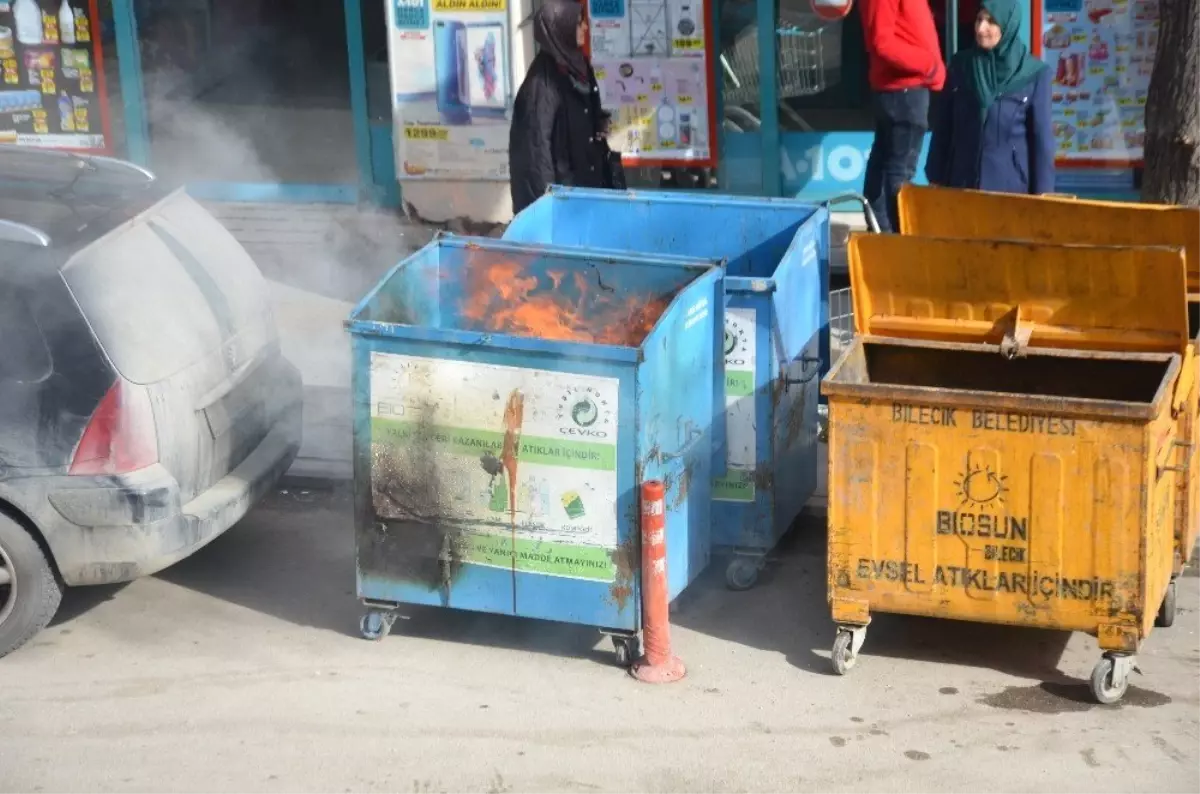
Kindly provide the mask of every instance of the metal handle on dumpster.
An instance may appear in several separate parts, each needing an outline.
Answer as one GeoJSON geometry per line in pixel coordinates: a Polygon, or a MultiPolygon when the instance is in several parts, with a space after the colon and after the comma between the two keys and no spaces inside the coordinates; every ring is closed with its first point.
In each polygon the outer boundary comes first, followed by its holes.
{"type": "Polygon", "coordinates": [[[863,209],[869,231],[876,234],[880,233],[881,231],[877,218],[870,205],[869,201],[862,194],[850,192],[838,195],[827,200],[822,204],[827,208],[831,208],[834,204],[853,202],[860,204],[863,209]]]}
{"type": "Polygon", "coordinates": [[[1024,357],[1031,339],[1033,330],[1033,325],[1022,320],[1020,316],[1020,305],[1013,308],[1008,318],[1010,325],[999,346],[1001,354],[1006,358],[1010,360],[1024,357]]]}
{"type": "Polygon", "coordinates": [[[1177,447],[1185,447],[1187,450],[1182,463],[1178,465],[1166,465],[1165,461],[1158,464],[1158,477],[1167,471],[1185,474],[1189,471],[1191,459],[1194,452],[1194,445],[1190,441],[1174,439],[1162,449],[1168,451],[1163,457],[1170,458],[1169,452],[1174,450],[1177,447]]]}
{"type": "MultiPolygon", "coordinates": [[[[816,356],[800,356],[781,366],[780,379],[784,384],[785,390],[793,385],[802,385],[812,381],[819,373],[823,362],[821,358],[816,356]],[[797,362],[801,364],[801,376],[795,379],[790,376],[790,366],[797,362]]],[[[779,324],[772,323],[771,336],[778,357],[781,362],[787,360],[787,354],[779,324]]]]}
{"type": "Polygon", "coordinates": [[[683,431],[684,439],[677,451],[673,452],[662,452],[660,449],[655,456],[660,464],[665,461],[682,459],[685,455],[685,450],[687,450],[695,440],[703,435],[703,431],[690,420],[684,420],[683,425],[683,431]]]}
{"type": "Polygon", "coordinates": [[[781,376],[787,386],[796,385],[802,385],[811,382],[819,374],[822,361],[819,357],[807,356],[803,356],[793,361],[798,361],[801,366],[801,377],[793,378],[788,375],[790,369],[785,367],[784,371],[781,376]]]}

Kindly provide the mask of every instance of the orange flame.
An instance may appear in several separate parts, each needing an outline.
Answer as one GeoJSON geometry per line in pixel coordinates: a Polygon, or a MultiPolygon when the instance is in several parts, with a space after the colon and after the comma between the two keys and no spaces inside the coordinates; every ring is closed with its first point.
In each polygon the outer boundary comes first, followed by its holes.
{"type": "Polygon", "coordinates": [[[631,346],[637,346],[653,328],[669,304],[669,297],[622,294],[598,281],[594,283],[582,272],[570,273],[575,298],[562,289],[568,274],[555,270],[546,271],[547,284],[516,261],[496,258],[494,254],[470,251],[467,256],[466,281],[467,296],[462,311],[463,318],[489,331],[550,340],[631,346]]]}

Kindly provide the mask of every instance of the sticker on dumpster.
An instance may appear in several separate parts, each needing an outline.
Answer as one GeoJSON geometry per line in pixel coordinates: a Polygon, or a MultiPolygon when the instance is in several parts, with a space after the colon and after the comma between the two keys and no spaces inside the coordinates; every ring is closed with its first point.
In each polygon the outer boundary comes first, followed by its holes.
{"type": "Polygon", "coordinates": [[[618,540],[616,462],[618,380],[609,378],[372,352],[370,375],[373,507],[381,519],[428,521],[454,527],[451,554],[463,562],[532,573],[607,582],[615,581],[616,572],[612,558],[618,540]]]}
{"type": "Polygon", "coordinates": [[[724,338],[727,445],[727,472],[725,477],[714,480],[714,498],[719,500],[749,502],[755,499],[755,484],[753,473],[756,463],[754,383],[756,352],[756,339],[755,335],[756,311],[752,309],[731,308],[726,310],[724,338]]]}

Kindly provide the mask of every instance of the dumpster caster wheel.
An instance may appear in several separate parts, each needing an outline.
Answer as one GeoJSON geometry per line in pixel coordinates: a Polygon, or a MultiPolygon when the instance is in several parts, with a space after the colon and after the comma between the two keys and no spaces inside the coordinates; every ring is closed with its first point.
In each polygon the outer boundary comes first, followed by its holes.
{"type": "Polygon", "coordinates": [[[726,586],[733,591],[745,591],[751,589],[757,584],[762,564],[757,559],[746,557],[736,557],[729,564],[726,571],[726,586]]]}
{"type": "Polygon", "coordinates": [[[1176,581],[1173,577],[1167,587],[1165,594],[1155,621],[1157,627],[1167,628],[1172,626],[1175,621],[1177,612],[1176,599],[1176,581]]]}
{"type": "Polygon", "coordinates": [[[638,657],[638,642],[637,637],[627,637],[613,636],[612,640],[614,647],[617,666],[624,669],[628,669],[638,657]]]}
{"type": "Polygon", "coordinates": [[[1101,705],[1114,705],[1123,698],[1129,686],[1129,675],[1134,665],[1134,657],[1121,655],[1105,654],[1092,670],[1090,685],[1093,696],[1101,705]]]}
{"type": "Polygon", "coordinates": [[[859,630],[852,630],[852,628],[839,628],[838,635],[833,641],[833,651],[828,660],[833,662],[833,672],[839,675],[844,675],[854,668],[854,664],[858,664],[858,651],[863,647],[863,641],[866,637],[866,628],[859,630]],[[857,632],[862,632],[857,636],[857,632]]]}
{"type": "Polygon", "coordinates": [[[391,615],[377,610],[371,610],[364,614],[360,620],[359,626],[361,635],[364,639],[372,641],[380,641],[389,634],[392,623],[391,615]]]}

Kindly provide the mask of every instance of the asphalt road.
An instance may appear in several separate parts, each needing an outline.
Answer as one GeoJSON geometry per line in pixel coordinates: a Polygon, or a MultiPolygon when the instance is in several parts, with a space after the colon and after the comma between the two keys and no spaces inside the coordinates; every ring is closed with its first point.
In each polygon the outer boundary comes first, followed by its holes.
{"type": "Polygon", "coordinates": [[[729,593],[717,567],[683,596],[673,617],[676,651],[690,667],[686,682],[659,688],[638,684],[613,667],[610,646],[588,629],[464,613],[417,609],[381,644],[359,639],[348,500],[336,494],[292,491],[275,495],[237,527],[199,554],[154,579],[70,594],[56,623],[21,651],[0,662],[0,791],[44,791],[927,791],[1159,792],[1200,790],[1200,578],[1183,578],[1176,626],[1153,634],[1140,657],[1141,674],[1119,708],[1093,705],[1085,681],[1098,655],[1094,639],[1039,631],[879,615],[872,626],[858,667],[844,679],[829,674],[828,650],[834,637],[824,599],[823,538],[819,529],[794,536],[753,592],[729,593]]]}

